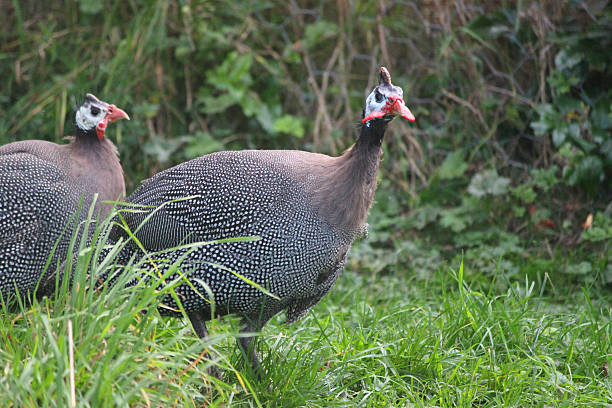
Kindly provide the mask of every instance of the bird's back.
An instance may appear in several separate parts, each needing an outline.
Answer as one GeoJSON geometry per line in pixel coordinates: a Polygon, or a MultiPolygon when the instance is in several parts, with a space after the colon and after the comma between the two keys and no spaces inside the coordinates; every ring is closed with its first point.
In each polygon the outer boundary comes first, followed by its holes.
{"type": "MultiPolygon", "coordinates": [[[[261,236],[260,240],[249,242],[233,242],[204,245],[189,254],[182,264],[182,272],[187,273],[192,283],[201,294],[207,293],[201,282],[206,283],[213,292],[218,314],[235,313],[250,316],[262,312],[272,315],[283,309],[288,308],[288,321],[297,319],[323,296],[331,287],[352,239],[336,229],[321,216],[312,205],[310,194],[316,187],[319,174],[301,170],[300,163],[319,159],[325,161],[326,156],[302,152],[262,151],[217,152],[188,162],[158,174],[145,182],[126,200],[131,203],[158,207],[163,204],[138,231],[136,235],[147,251],[158,251],[189,243],[248,236],[261,236]],[[280,301],[267,297],[248,281],[252,281],[280,297],[280,301]],[[212,264],[220,265],[236,272],[239,276],[212,264]]],[[[207,309],[207,303],[187,285],[181,285],[177,290],[187,311],[207,309]]],[[[150,215],[149,211],[138,213],[127,213],[123,216],[133,231],[150,215]]],[[[170,261],[178,259],[186,250],[169,252],[170,261]]],[[[177,306],[172,299],[167,299],[167,305],[173,308],[177,306]]]]}
{"type": "MultiPolygon", "coordinates": [[[[39,143],[11,143],[0,148],[0,293],[5,297],[14,291],[15,283],[20,292],[31,292],[37,284],[50,254],[59,237],[63,235],[72,236],[71,226],[64,230],[79,204],[78,194],[69,184],[65,183],[66,166],[53,143],[37,141],[39,143]]],[[[62,240],[55,250],[56,254],[66,253],[68,244],[67,240],[62,240]]],[[[53,269],[52,261],[49,269],[53,269]]]]}

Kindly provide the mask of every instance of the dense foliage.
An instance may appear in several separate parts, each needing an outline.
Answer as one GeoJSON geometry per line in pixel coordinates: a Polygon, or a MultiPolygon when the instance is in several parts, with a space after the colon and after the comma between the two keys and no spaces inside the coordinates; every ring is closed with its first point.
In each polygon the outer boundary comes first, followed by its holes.
{"type": "Polygon", "coordinates": [[[462,257],[485,270],[495,270],[501,261],[507,273],[515,274],[528,254],[538,255],[542,272],[561,273],[603,283],[612,282],[610,257],[612,177],[611,13],[606,1],[509,2],[500,8],[489,2],[415,3],[366,1],[305,3],[236,1],[221,5],[204,1],[130,1],[104,6],[98,1],[54,1],[42,10],[36,1],[3,3],[0,76],[0,143],[39,137],[59,141],[72,130],[73,107],[88,90],[128,110],[133,121],[116,125],[110,133],[119,147],[130,191],[144,178],[171,165],[215,150],[245,148],[297,148],[337,154],[354,140],[364,97],[373,85],[378,65],[388,66],[396,83],[404,87],[407,104],[417,116],[416,125],[395,122],[389,132],[377,205],[372,213],[373,237],[361,250],[365,266],[377,262],[376,271],[399,262],[422,274],[419,263],[434,268],[452,257],[462,257]],[[380,256],[391,248],[401,249],[394,255],[380,256]]]}
{"type": "MultiPolygon", "coordinates": [[[[374,85],[378,66],[387,66],[417,119],[412,125],[395,120],[387,133],[377,201],[370,215],[370,236],[355,247],[340,287],[299,326],[265,329],[264,358],[275,388],[234,371],[214,384],[204,403],[247,406],[338,405],[388,406],[409,404],[446,406],[563,405],[605,406],[610,400],[610,291],[612,268],[612,8],[606,0],[529,1],[277,1],[131,0],[112,3],[94,0],[0,1],[0,144],[27,139],[61,140],[73,132],[73,110],[87,91],[126,110],[133,120],[111,125],[107,134],[118,146],[129,192],[143,179],[175,164],[216,150],[252,148],[301,149],[336,154],[349,146],[356,136],[364,99],[374,85]]],[[[83,293],[22,311],[18,318],[6,312],[0,318],[0,363],[6,374],[0,381],[0,398],[8,406],[67,405],[75,392],[81,405],[200,406],[205,366],[190,363],[202,348],[180,321],[163,320],[156,314],[153,289],[139,288],[140,292],[83,293]],[[76,391],[70,389],[66,348],[76,343],[76,391]]],[[[210,342],[229,370],[239,360],[222,324],[210,342]]]]}

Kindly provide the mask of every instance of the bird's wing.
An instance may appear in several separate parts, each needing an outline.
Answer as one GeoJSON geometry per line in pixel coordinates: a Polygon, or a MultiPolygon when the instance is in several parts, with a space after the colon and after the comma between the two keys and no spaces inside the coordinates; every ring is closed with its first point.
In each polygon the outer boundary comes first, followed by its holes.
{"type": "Polygon", "coordinates": [[[151,207],[140,207],[142,211],[126,213],[123,216],[132,231],[140,227],[138,237],[146,248],[152,250],[159,250],[173,247],[184,243],[250,235],[258,226],[269,222],[274,213],[272,207],[280,208],[279,202],[287,202],[286,197],[289,192],[282,174],[277,171],[269,171],[260,163],[255,160],[246,165],[242,152],[224,152],[220,154],[208,155],[182,164],[160,173],[145,181],[127,200],[132,204],[151,207]],[[149,222],[143,224],[145,219],[150,216],[149,222]]]}
{"type": "Polygon", "coordinates": [[[3,222],[0,226],[0,239],[5,239],[14,228],[23,228],[27,223],[27,219],[40,224],[39,230],[51,228],[57,228],[56,222],[61,218],[68,218],[74,214],[65,214],[77,208],[80,199],[75,188],[71,186],[67,178],[65,169],[53,162],[28,152],[17,152],[9,154],[0,154],[0,210],[5,220],[13,220],[9,222],[3,222]]]}
{"type": "Polygon", "coordinates": [[[0,156],[0,270],[13,270],[19,262],[41,264],[50,253],[52,245],[62,232],[65,221],[59,229],[57,222],[69,217],[66,213],[66,208],[59,207],[58,203],[66,204],[69,197],[61,168],[29,152],[19,151],[8,152],[4,151],[0,156]]]}

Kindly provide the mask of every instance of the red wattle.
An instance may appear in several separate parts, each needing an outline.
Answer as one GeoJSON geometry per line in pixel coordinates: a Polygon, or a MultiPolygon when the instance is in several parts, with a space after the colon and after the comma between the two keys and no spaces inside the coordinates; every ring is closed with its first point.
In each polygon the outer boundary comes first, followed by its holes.
{"type": "Polygon", "coordinates": [[[101,123],[100,121],[96,127],[96,130],[98,138],[100,141],[104,138],[105,132],[108,122],[109,121],[106,118],[101,121],[101,123]]]}
{"type": "Polygon", "coordinates": [[[372,119],[383,117],[388,113],[378,110],[374,110],[362,120],[362,123],[366,123],[368,121],[372,119]]]}
{"type": "Polygon", "coordinates": [[[411,111],[409,110],[401,100],[396,100],[394,103],[394,111],[405,119],[411,121],[415,121],[415,118],[411,111]]]}

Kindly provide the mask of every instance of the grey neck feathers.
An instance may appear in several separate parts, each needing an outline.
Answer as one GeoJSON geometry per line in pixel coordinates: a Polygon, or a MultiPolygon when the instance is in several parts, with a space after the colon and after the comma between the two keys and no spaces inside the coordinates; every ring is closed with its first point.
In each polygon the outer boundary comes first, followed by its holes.
{"type": "Polygon", "coordinates": [[[75,122],[75,140],[85,144],[90,143],[94,144],[99,141],[95,126],[90,129],[82,129],[79,124],[75,122]]]}
{"type": "Polygon", "coordinates": [[[342,155],[334,159],[334,166],[328,174],[322,176],[322,182],[314,195],[315,204],[323,216],[332,224],[344,232],[354,237],[360,234],[366,221],[367,214],[372,204],[374,195],[377,185],[377,175],[382,151],[381,144],[388,121],[384,119],[370,120],[370,126],[363,125],[357,142],[342,155]]]}
{"type": "MultiPolygon", "coordinates": [[[[70,177],[84,187],[87,192],[100,194],[100,200],[114,200],[125,195],[125,186],[123,178],[123,171],[119,160],[117,147],[107,138],[98,139],[94,129],[93,134],[84,134],[77,132],[66,147],[69,152],[70,177]]],[[[108,204],[101,204],[104,216],[113,205],[108,204]]]]}
{"type": "Polygon", "coordinates": [[[113,163],[115,162],[119,163],[117,147],[106,137],[103,137],[101,141],[98,138],[95,127],[88,130],[84,130],[76,126],[75,136],[68,138],[70,141],[70,148],[75,154],[86,157],[90,157],[94,160],[106,159],[113,163]]]}

